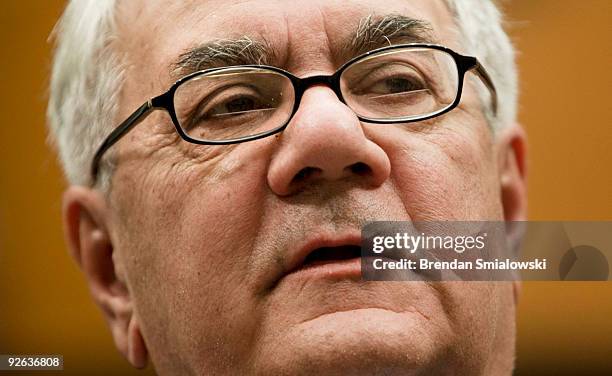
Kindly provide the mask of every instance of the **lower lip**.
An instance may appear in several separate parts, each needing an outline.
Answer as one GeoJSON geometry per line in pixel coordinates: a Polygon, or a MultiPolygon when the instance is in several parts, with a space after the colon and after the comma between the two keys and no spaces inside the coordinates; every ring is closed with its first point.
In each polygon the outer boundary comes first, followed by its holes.
{"type": "Polygon", "coordinates": [[[361,257],[355,257],[355,258],[343,260],[337,260],[326,262],[318,262],[306,265],[292,272],[283,278],[306,278],[310,279],[315,278],[339,280],[337,279],[352,279],[361,280],[361,257]]]}

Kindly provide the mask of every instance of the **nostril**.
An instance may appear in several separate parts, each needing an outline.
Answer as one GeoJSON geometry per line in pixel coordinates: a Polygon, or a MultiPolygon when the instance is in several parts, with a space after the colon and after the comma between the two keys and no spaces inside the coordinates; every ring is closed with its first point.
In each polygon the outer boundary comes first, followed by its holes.
{"type": "Polygon", "coordinates": [[[308,179],[309,178],[314,176],[320,174],[322,170],[318,168],[314,167],[306,167],[304,168],[303,168],[294,176],[293,181],[294,183],[303,181],[308,179]]]}
{"type": "Polygon", "coordinates": [[[367,175],[371,173],[372,172],[370,167],[366,164],[362,162],[358,162],[356,163],[355,163],[350,166],[349,167],[352,173],[363,176],[363,175],[367,175]]]}

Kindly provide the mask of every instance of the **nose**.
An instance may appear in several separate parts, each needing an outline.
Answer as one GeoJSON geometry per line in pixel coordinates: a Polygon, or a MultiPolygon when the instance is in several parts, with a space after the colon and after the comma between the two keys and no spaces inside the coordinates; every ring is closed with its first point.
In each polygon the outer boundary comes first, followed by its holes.
{"type": "Polygon", "coordinates": [[[279,148],[272,158],[267,175],[268,184],[272,191],[281,196],[290,195],[311,184],[352,178],[360,184],[367,187],[378,187],[390,176],[390,161],[385,151],[366,136],[359,120],[351,109],[342,103],[331,89],[325,86],[315,86],[306,90],[301,100],[300,107],[281,136],[279,148]]]}

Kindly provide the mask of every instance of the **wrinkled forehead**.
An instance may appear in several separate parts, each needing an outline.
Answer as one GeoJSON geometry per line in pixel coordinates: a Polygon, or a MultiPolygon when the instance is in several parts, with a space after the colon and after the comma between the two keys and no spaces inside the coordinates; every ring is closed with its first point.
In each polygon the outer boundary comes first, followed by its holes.
{"type": "Polygon", "coordinates": [[[249,48],[251,44],[262,47],[257,53],[264,55],[260,61],[246,61],[242,63],[262,63],[278,66],[298,74],[331,72],[344,62],[367,47],[377,48],[382,43],[397,43],[394,37],[406,37],[402,42],[428,42],[444,44],[452,48],[457,48],[455,26],[449,11],[443,0],[319,0],[297,1],[268,0],[220,1],[199,0],[169,2],[153,0],[123,1],[118,8],[119,40],[122,48],[129,57],[131,67],[140,74],[153,71],[163,82],[172,79],[178,64],[187,51],[194,51],[198,46],[215,47],[215,43],[222,45],[228,41],[239,41],[233,49],[249,48]],[[369,45],[366,39],[374,33],[378,39],[369,45]],[[392,19],[402,21],[395,24],[384,23],[392,19]],[[410,20],[415,20],[410,31],[410,20]]]}

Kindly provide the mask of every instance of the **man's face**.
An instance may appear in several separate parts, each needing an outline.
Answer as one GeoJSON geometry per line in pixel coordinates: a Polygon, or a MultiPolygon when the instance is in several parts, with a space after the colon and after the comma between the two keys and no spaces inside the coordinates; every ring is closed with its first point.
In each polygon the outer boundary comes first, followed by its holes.
{"type": "MultiPolygon", "coordinates": [[[[180,141],[166,112],[156,111],[116,146],[117,163],[110,195],[110,228],[117,273],[127,287],[148,350],[159,372],[178,374],[408,374],[476,374],[511,367],[514,334],[512,288],[509,284],[366,282],[346,264],[352,261],[303,264],[304,256],[315,249],[345,258],[347,250],[333,247],[359,244],[361,226],[368,220],[503,220],[497,141],[484,118],[476,90],[477,81],[466,80],[461,104],[448,114],[421,123],[385,125],[361,123],[327,86],[309,87],[287,129],[277,136],[231,146],[199,146],[180,141]]],[[[120,32],[116,48],[125,55],[127,68],[117,121],[124,118],[145,100],[165,91],[177,77],[173,64],[184,51],[210,41],[243,38],[264,41],[276,51],[275,64],[299,77],[332,73],[350,57],[344,49],[363,18],[400,15],[429,22],[434,40],[460,52],[464,51],[452,17],[443,2],[426,0],[288,1],[246,1],[122,2],[118,12],[120,32]]]]}

